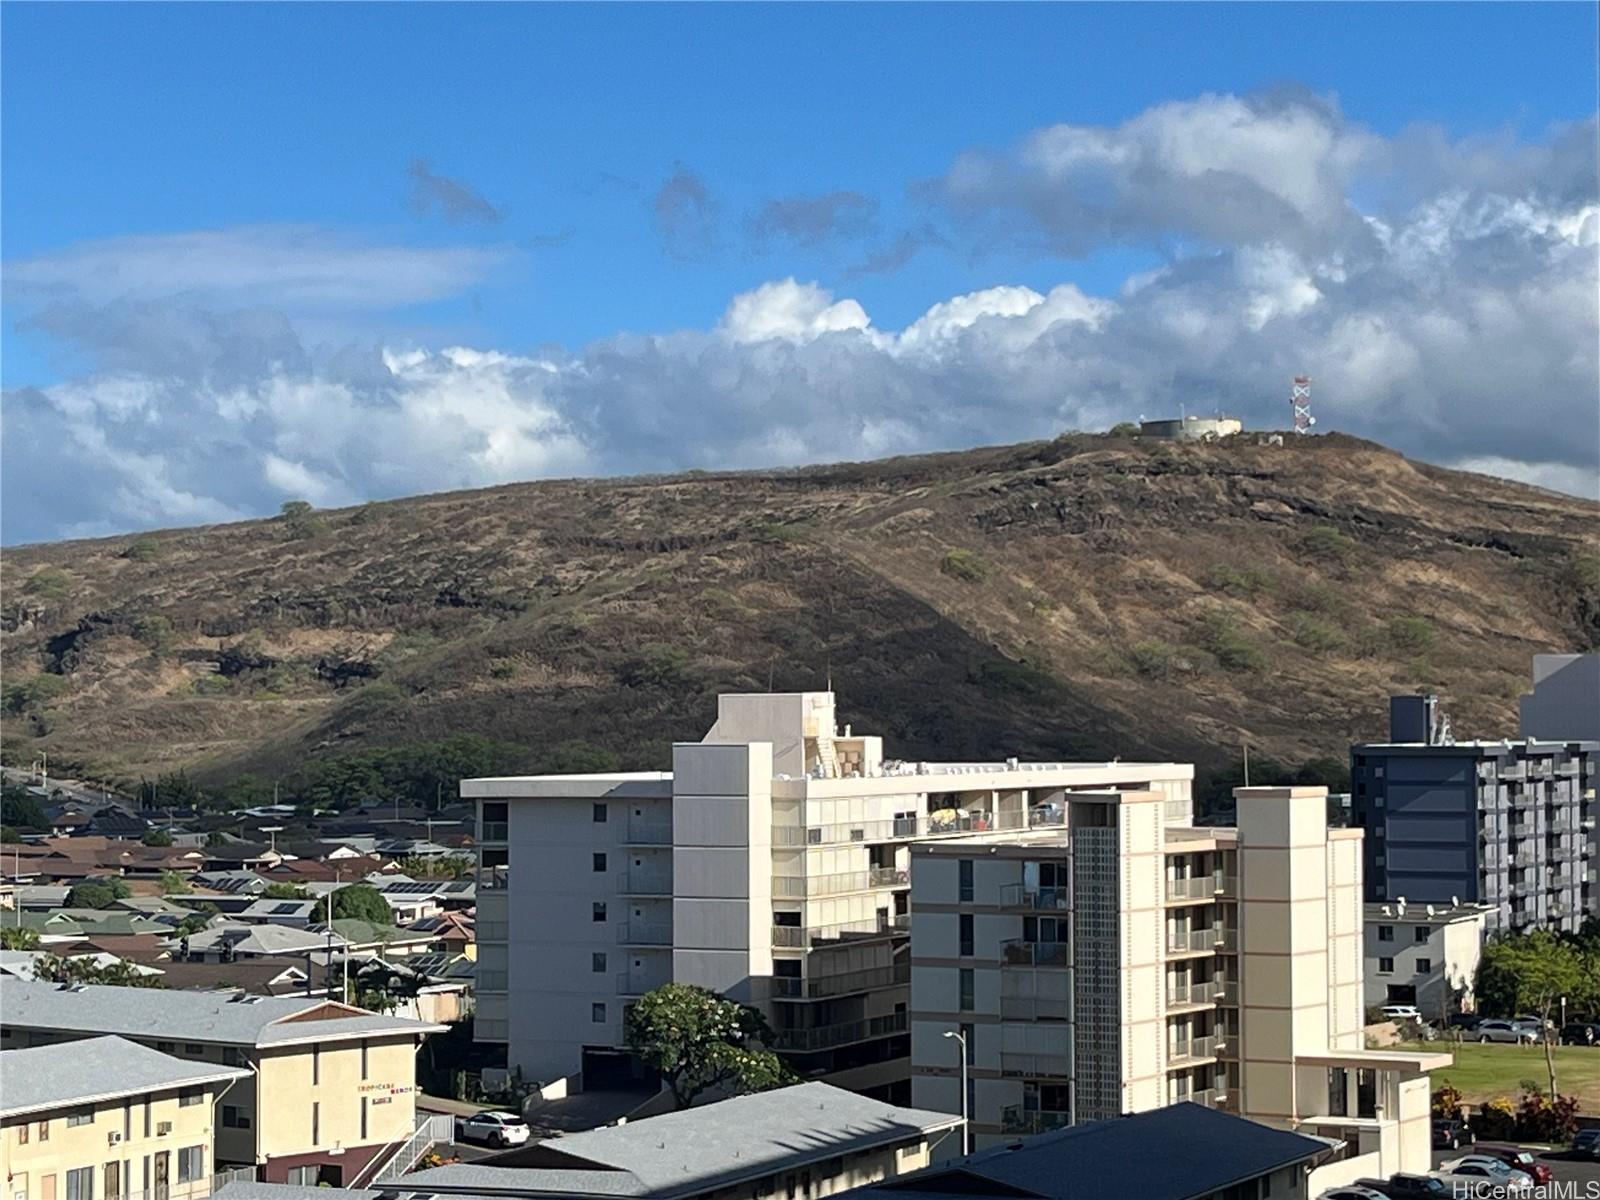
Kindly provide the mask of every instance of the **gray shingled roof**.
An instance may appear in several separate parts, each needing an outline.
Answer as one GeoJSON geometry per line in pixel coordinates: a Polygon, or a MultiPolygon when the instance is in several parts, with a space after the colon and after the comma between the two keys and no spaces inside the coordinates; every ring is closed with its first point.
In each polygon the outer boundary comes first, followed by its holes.
{"type": "Polygon", "coordinates": [[[87,1035],[114,1034],[137,1039],[157,1039],[263,1047],[407,1033],[419,1036],[444,1030],[444,1026],[377,1014],[320,998],[270,997],[240,1000],[209,993],[97,985],[67,987],[0,976],[0,1009],[8,1026],[87,1035]],[[318,1018],[290,1019],[321,1007],[336,1015],[318,1018]]]}
{"type": "MultiPolygon", "coordinates": [[[[329,949],[330,939],[326,934],[286,925],[228,923],[211,926],[188,936],[190,953],[219,952],[225,945],[232,944],[236,955],[300,955],[329,949]]],[[[182,942],[182,935],[175,935],[168,940],[171,946],[176,949],[182,942]]],[[[343,946],[344,940],[336,934],[330,942],[336,949],[343,946]]]]}
{"type": "Polygon", "coordinates": [[[0,1115],[7,1116],[207,1083],[221,1083],[248,1075],[249,1071],[177,1058],[115,1036],[107,1036],[38,1047],[0,1051],[0,1115]]]}
{"type": "Polygon", "coordinates": [[[405,1176],[407,1185],[421,1191],[494,1193],[506,1191],[651,1197],[666,1200],[683,1193],[706,1191],[752,1177],[959,1126],[959,1118],[945,1113],[894,1106],[813,1081],[561,1138],[502,1155],[508,1165],[464,1164],[429,1169],[405,1176]],[[537,1162],[541,1159],[562,1165],[518,1167],[516,1161],[537,1162]]]}

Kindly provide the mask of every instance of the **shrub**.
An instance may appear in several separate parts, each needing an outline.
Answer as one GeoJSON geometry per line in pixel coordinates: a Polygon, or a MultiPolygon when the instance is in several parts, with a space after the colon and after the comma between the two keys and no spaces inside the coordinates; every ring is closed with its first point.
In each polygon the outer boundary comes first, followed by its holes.
{"type": "Polygon", "coordinates": [[[1109,430],[1110,436],[1125,437],[1139,436],[1141,429],[1137,423],[1124,421],[1116,424],[1109,430]]]}
{"type": "Polygon", "coordinates": [[[217,674],[208,674],[196,678],[193,683],[193,691],[199,695],[221,695],[229,693],[231,689],[231,680],[224,676],[217,674]]]}
{"type": "Polygon", "coordinates": [[[1390,620],[1387,629],[1389,641],[1400,652],[1412,654],[1424,652],[1432,643],[1435,634],[1428,618],[1412,616],[1410,617],[1396,617],[1390,620]]]}
{"type": "Polygon", "coordinates": [[[135,622],[132,631],[133,638],[146,646],[154,653],[159,654],[170,648],[174,640],[174,629],[169,619],[159,614],[153,614],[138,618],[135,622]]]}
{"type": "Polygon", "coordinates": [[[0,697],[0,705],[7,713],[18,713],[43,707],[64,694],[70,688],[66,677],[54,674],[42,673],[22,682],[7,685],[0,697]]]}
{"type": "Polygon", "coordinates": [[[499,680],[511,679],[515,674],[515,668],[513,664],[507,663],[497,663],[491,666],[489,673],[492,678],[499,680]]]}
{"type": "Polygon", "coordinates": [[[940,572],[966,582],[975,583],[980,582],[987,578],[990,572],[989,566],[973,552],[963,549],[952,549],[945,554],[940,565],[940,572]]]}
{"type": "Polygon", "coordinates": [[[1310,582],[1301,585],[1292,594],[1290,602],[1293,607],[1306,611],[1331,616],[1341,613],[1345,607],[1344,601],[1339,589],[1326,584],[1310,582]]]}
{"type": "Polygon", "coordinates": [[[327,525],[324,520],[315,516],[313,507],[309,502],[302,500],[290,500],[282,505],[280,518],[292,539],[307,539],[319,536],[327,532],[327,525]]]}
{"type": "Polygon", "coordinates": [[[1196,642],[1216,658],[1218,664],[1228,671],[1244,673],[1258,671],[1266,665],[1265,656],[1236,626],[1228,614],[1214,609],[1203,617],[1195,630],[1196,642]]]}
{"type": "Polygon", "coordinates": [[[1453,1086],[1446,1084],[1434,1090],[1432,1094],[1432,1116],[1440,1118],[1461,1119],[1463,1094],[1453,1086]]]}
{"type": "Polygon", "coordinates": [[[43,603],[52,604],[65,600],[70,592],[71,576],[63,569],[46,566],[37,570],[27,579],[22,588],[24,593],[43,603]]]}
{"type": "Polygon", "coordinates": [[[1208,573],[1208,583],[1214,589],[1232,596],[1245,597],[1254,597],[1270,589],[1272,584],[1271,574],[1261,567],[1236,568],[1219,564],[1208,573]]]}
{"type": "Polygon", "coordinates": [[[1493,1099],[1480,1106],[1471,1123],[1474,1132],[1478,1139],[1499,1140],[1509,1140],[1513,1135],[1517,1121],[1516,1109],[1510,1100],[1502,1096],[1493,1099]]]}
{"type": "Polygon", "coordinates": [[[1308,556],[1325,561],[1345,564],[1357,549],[1356,541],[1331,526],[1321,525],[1308,530],[1299,540],[1300,549],[1308,556]]]}
{"type": "Polygon", "coordinates": [[[120,557],[137,562],[149,562],[159,557],[162,552],[161,543],[153,537],[146,536],[138,538],[122,551],[120,557]]]}
{"type": "Polygon", "coordinates": [[[1176,647],[1162,641],[1150,640],[1137,643],[1130,648],[1129,657],[1134,669],[1139,675],[1149,678],[1164,678],[1169,675],[1178,652],[1176,647]]]}
{"type": "Polygon", "coordinates": [[[680,681],[688,662],[688,654],[683,648],[662,643],[649,643],[644,646],[639,654],[627,660],[621,666],[620,677],[625,685],[631,687],[654,686],[670,686],[680,681]]]}
{"type": "Polygon", "coordinates": [[[981,664],[973,679],[984,694],[997,697],[1011,695],[1023,697],[1037,697],[1051,694],[1056,682],[1051,675],[1028,662],[1000,659],[981,664]]]}
{"type": "Polygon", "coordinates": [[[1304,614],[1298,614],[1291,622],[1292,635],[1296,644],[1315,653],[1328,653],[1342,648],[1345,644],[1344,636],[1333,626],[1304,614]]]}
{"type": "Polygon", "coordinates": [[[1537,1089],[1529,1089],[1524,1094],[1516,1114],[1516,1140],[1525,1142],[1563,1144],[1570,1142],[1577,1129],[1578,1101],[1570,1096],[1547,1097],[1537,1089]]]}

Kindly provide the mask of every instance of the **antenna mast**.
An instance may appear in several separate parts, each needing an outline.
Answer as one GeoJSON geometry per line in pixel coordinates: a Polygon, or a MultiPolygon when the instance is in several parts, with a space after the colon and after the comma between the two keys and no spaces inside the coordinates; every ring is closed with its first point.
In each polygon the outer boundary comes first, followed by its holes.
{"type": "Polygon", "coordinates": [[[1296,434],[1302,435],[1308,433],[1315,422],[1311,409],[1311,380],[1309,376],[1295,376],[1292,382],[1291,404],[1293,416],[1293,429],[1296,434]]]}

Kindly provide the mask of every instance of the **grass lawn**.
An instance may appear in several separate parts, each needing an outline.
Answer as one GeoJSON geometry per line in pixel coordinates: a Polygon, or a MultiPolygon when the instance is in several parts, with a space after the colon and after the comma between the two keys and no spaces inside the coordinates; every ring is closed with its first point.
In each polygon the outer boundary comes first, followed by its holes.
{"type": "MultiPolygon", "coordinates": [[[[1424,1044],[1411,1044],[1408,1048],[1454,1054],[1453,1066],[1432,1072],[1432,1085],[1435,1089],[1448,1083],[1460,1090],[1466,1102],[1473,1105],[1501,1096],[1516,1101],[1523,1080],[1533,1080],[1542,1090],[1549,1085],[1543,1047],[1492,1043],[1454,1043],[1442,1040],[1424,1044]]],[[[1600,1113],[1600,1047],[1557,1046],[1554,1051],[1558,1087],[1562,1094],[1577,1097],[1581,1113],[1600,1113]]]]}

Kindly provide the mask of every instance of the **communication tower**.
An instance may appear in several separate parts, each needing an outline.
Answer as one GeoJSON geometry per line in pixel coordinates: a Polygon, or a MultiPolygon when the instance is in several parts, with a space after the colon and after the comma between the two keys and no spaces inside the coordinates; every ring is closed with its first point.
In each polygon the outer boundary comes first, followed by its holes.
{"type": "Polygon", "coordinates": [[[1310,376],[1295,376],[1292,383],[1291,403],[1293,415],[1293,429],[1296,434],[1307,434],[1316,422],[1311,410],[1311,381],[1310,376]]]}

